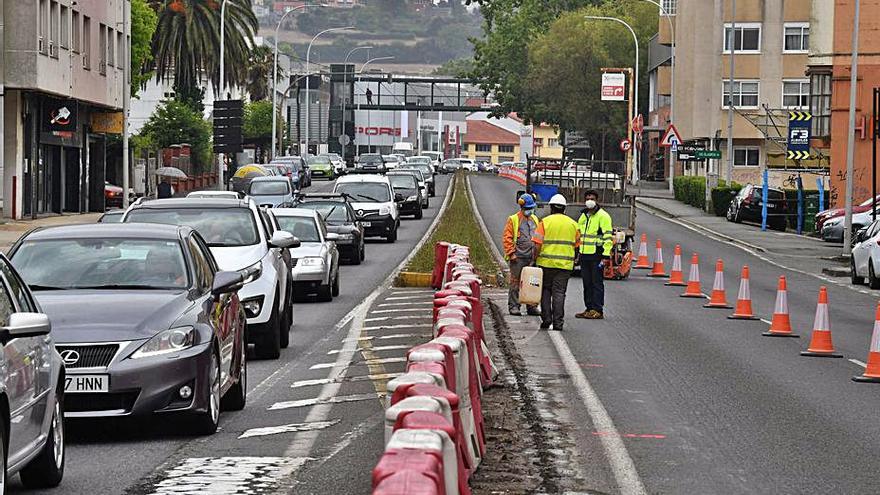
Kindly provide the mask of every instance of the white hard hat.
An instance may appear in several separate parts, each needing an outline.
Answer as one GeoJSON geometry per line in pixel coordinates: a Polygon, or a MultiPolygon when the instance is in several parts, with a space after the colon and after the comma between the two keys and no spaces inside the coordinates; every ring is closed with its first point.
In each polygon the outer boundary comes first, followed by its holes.
{"type": "Polygon", "coordinates": [[[557,194],[552,197],[548,203],[549,205],[565,207],[567,206],[567,201],[565,197],[561,194],[557,194]]]}

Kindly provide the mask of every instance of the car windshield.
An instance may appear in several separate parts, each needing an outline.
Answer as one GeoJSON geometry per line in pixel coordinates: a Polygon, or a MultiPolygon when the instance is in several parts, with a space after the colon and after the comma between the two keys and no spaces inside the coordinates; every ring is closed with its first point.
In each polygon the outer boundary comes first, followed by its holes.
{"type": "Polygon", "coordinates": [[[249,194],[253,196],[270,195],[275,196],[289,194],[289,184],[286,180],[282,181],[278,180],[273,181],[255,181],[250,184],[249,194]]]}
{"type": "Polygon", "coordinates": [[[396,175],[389,175],[388,177],[390,182],[392,186],[395,190],[401,189],[406,190],[415,190],[417,186],[415,179],[412,175],[407,174],[407,175],[400,174],[396,175]]]}
{"type": "Polygon", "coordinates": [[[346,182],[337,184],[335,192],[348,194],[353,197],[356,202],[375,202],[379,203],[391,201],[390,191],[386,184],[375,182],[346,182]]]}
{"type": "Polygon", "coordinates": [[[378,156],[364,155],[362,157],[361,155],[359,162],[362,163],[380,163],[382,162],[382,158],[378,156]]]}
{"type": "Polygon", "coordinates": [[[428,165],[409,164],[407,168],[417,173],[418,180],[421,182],[424,182],[426,177],[431,175],[428,165]]]}
{"type": "Polygon", "coordinates": [[[422,164],[429,165],[431,160],[428,158],[419,157],[409,158],[408,163],[415,165],[419,165],[422,164]]]}
{"type": "Polygon", "coordinates": [[[326,222],[332,224],[348,222],[347,210],[345,203],[328,201],[326,202],[310,201],[304,203],[298,204],[297,208],[316,210],[326,222]]]}
{"type": "Polygon", "coordinates": [[[130,212],[126,218],[126,223],[153,223],[189,226],[197,230],[211,247],[235,247],[258,244],[259,239],[253,213],[248,208],[182,208],[178,209],[162,208],[139,208],[130,212]]]}
{"type": "Polygon", "coordinates": [[[117,212],[110,212],[106,213],[100,218],[99,223],[119,223],[122,219],[125,211],[119,211],[117,212]]]}
{"type": "Polygon", "coordinates": [[[313,156],[308,159],[308,165],[327,165],[331,164],[330,158],[325,156],[313,156]]]}
{"type": "Polygon", "coordinates": [[[91,239],[25,240],[12,258],[13,264],[33,290],[110,289],[162,290],[167,289],[183,289],[189,286],[189,279],[182,249],[178,241],[144,239],[89,238],[91,239]]]}
{"type": "Polygon", "coordinates": [[[301,242],[320,242],[320,237],[317,225],[315,219],[311,217],[287,216],[276,216],[281,229],[291,233],[301,242]]]}

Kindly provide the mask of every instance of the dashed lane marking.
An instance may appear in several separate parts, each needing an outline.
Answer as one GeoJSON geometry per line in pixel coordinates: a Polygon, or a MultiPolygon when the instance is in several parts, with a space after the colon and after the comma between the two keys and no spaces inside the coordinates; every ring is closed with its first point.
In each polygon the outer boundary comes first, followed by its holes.
{"type": "Polygon", "coordinates": [[[426,308],[399,308],[397,309],[374,310],[369,312],[371,314],[381,314],[394,313],[415,312],[424,313],[426,308]]]}
{"type": "Polygon", "coordinates": [[[268,408],[269,411],[304,407],[327,404],[336,404],[350,402],[356,402],[370,400],[375,400],[378,396],[374,393],[367,393],[363,394],[357,394],[345,396],[330,397],[324,398],[320,397],[311,399],[298,400],[278,402],[268,408]]]}
{"type": "Polygon", "coordinates": [[[385,373],[381,374],[374,374],[358,376],[349,376],[332,379],[328,378],[297,381],[291,384],[291,388],[301,388],[310,386],[323,385],[334,383],[344,383],[386,379],[392,379],[402,375],[404,373],[385,373]]]}
{"type": "Polygon", "coordinates": [[[429,309],[433,307],[433,302],[415,301],[412,302],[392,303],[382,303],[376,306],[379,307],[387,307],[410,306],[419,306],[423,309],[427,308],[429,309]]]}
{"type": "Polygon", "coordinates": [[[848,359],[851,363],[855,364],[863,368],[867,368],[867,364],[861,361],[854,359],[848,359]]]}
{"type": "Polygon", "coordinates": [[[261,495],[274,493],[277,484],[283,478],[286,471],[297,468],[310,459],[306,458],[264,457],[218,457],[216,458],[191,458],[185,459],[175,467],[166,472],[166,477],[156,485],[151,495],[194,495],[217,494],[229,495],[246,494],[261,495]]]}
{"type": "MultiPolygon", "coordinates": [[[[433,336],[430,334],[390,334],[392,335],[372,336],[368,336],[358,337],[354,340],[361,341],[386,340],[400,339],[405,338],[430,338],[433,336]]],[[[344,339],[343,342],[347,341],[347,339],[344,339]]]]}
{"type": "Polygon", "coordinates": [[[410,296],[404,296],[388,297],[384,299],[387,301],[410,300],[425,300],[427,295],[428,294],[422,294],[424,295],[410,296]]]}
{"type": "MultiPolygon", "coordinates": [[[[373,359],[369,359],[362,361],[352,361],[349,366],[362,365],[373,366],[371,365],[406,362],[406,357],[390,357],[392,358],[373,359]]],[[[308,369],[312,370],[333,368],[336,363],[319,363],[312,366],[308,369]]]]}
{"type": "Polygon", "coordinates": [[[365,327],[362,328],[362,331],[375,331],[379,330],[400,329],[408,329],[429,328],[433,328],[433,324],[402,324],[398,325],[385,325],[365,327]]]}
{"type": "MultiPolygon", "coordinates": [[[[386,351],[407,349],[411,347],[410,345],[390,345],[386,346],[371,347],[370,350],[374,352],[386,351]]],[[[329,355],[333,355],[338,354],[342,350],[331,350],[326,353],[329,355]]],[[[372,339],[362,340],[361,342],[368,342],[372,339]]]]}
{"type": "Polygon", "coordinates": [[[291,433],[305,431],[322,430],[338,424],[341,420],[337,419],[336,420],[311,423],[302,423],[256,428],[246,430],[238,439],[266,436],[285,433],[291,433]]]}
{"type": "Polygon", "coordinates": [[[412,320],[431,320],[433,315],[426,315],[428,316],[422,315],[396,316],[397,317],[382,317],[366,318],[362,321],[366,322],[370,322],[387,321],[391,320],[395,321],[412,320]]]}
{"type": "Polygon", "coordinates": [[[624,438],[647,439],[665,439],[667,435],[659,434],[637,434],[629,433],[619,434],[615,432],[595,431],[592,434],[595,436],[603,436],[616,435],[624,438]]]}

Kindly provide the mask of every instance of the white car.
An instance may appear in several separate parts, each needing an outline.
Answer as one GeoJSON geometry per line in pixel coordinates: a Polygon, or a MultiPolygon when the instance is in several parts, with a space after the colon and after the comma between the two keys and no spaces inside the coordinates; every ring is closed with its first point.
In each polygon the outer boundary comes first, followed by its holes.
{"type": "Polygon", "coordinates": [[[319,156],[323,156],[329,158],[334,169],[335,174],[337,177],[346,174],[346,166],[344,161],[340,155],[336,153],[324,153],[319,156]]]}
{"type": "Polygon", "coordinates": [[[122,222],[158,223],[189,226],[197,230],[206,241],[221,270],[244,272],[246,285],[238,293],[247,317],[247,341],[254,343],[256,357],[263,359],[278,359],[281,349],[289,346],[289,330],[293,323],[292,294],[287,250],[300,244],[293,235],[283,230],[277,230],[269,215],[251,199],[240,200],[220,199],[164,199],[133,205],[122,222]]]}
{"type": "Polygon", "coordinates": [[[400,160],[398,155],[383,155],[383,159],[385,162],[385,166],[386,170],[393,170],[399,168],[405,161],[400,160]]]}
{"type": "Polygon", "coordinates": [[[431,158],[432,162],[432,166],[434,167],[434,170],[437,170],[443,158],[442,152],[432,151],[423,151],[420,156],[425,156],[431,158]]]}
{"type": "Polygon", "coordinates": [[[364,228],[365,236],[378,237],[383,237],[389,242],[395,242],[400,224],[399,212],[397,206],[398,199],[395,195],[387,177],[382,175],[366,174],[348,175],[337,180],[333,192],[337,194],[344,193],[348,195],[353,209],[364,228]]]}
{"type": "Polygon", "coordinates": [[[851,260],[851,279],[853,284],[863,284],[866,280],[872,289],[880,289],[880,277],[877,276],[880,271],[880,219],[858,231],[854,238],[854,245],[852,249],[851,260]]]}
{"type": "Polygon", "coordinates": [[[473,160],[464,158],[460,158],[459,160],[460,166],[460,168],[471,172],[476,171],[476,166],[473,160]]]}
{"type": "Polygon", "coordinates": [[[201,191],[194,191],[187,194],[186,198],[197,198],[236,199],[241,199],[245,197],[245,195],[236,191],[216,190],[203,190],[201,191]]]}
{"type": "Polygon", "coordinates": [[[329,302],[340,293],[339,252],[335,243],[339,238],[337,234],[328,232],[324,221],[319,212],[313,209],[285,208],[278,208],[269,210],[282,229],[292,233],[300,242],[300,246],[291,250],[292,262],[291,274],[295,295],[300,296],[315,292],[319,301],[329,302]]]}

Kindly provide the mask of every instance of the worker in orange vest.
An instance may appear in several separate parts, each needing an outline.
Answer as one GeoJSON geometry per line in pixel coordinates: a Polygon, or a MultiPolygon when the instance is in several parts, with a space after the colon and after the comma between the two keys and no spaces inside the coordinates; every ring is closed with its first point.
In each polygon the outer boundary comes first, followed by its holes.
{"type": "MultiPolygon", "coordinates": [[[[535,212],[537,205],[532,195],[527,193],[521,195],[517,201],[520,208],[518,212],[510,216],[507,220],[503,236],[503,245],[505,258],[509,265],[510,278],[508,296],[508,307],[510,315],[521,316],[521,309],[519,297],[520,276],[523,268],[531,265],[534,255],[535,246],[532,239],[538,227],[539,220],[535,212]]],[[[527,306],[527,314],[533,316],[540,316],[537,305],[527,306]]]]}

